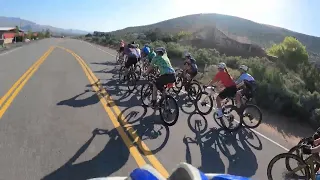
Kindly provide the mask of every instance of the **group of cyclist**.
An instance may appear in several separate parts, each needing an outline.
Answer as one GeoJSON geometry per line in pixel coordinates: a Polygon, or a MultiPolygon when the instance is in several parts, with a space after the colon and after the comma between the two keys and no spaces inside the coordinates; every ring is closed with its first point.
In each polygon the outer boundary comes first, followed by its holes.
{"type": "MultiPolygon", "coordinates": [[[[125,63],[125,67],[128,69],[131,65],[135,65],[141,59],[148,62],[149,66],[144,75],[150,73],[156,66],[160,72],[160,76],[156,79],[152,98],[151,105],[154,106],[156,101],[157,90],[162,91],[167,84],[176,82],[176,76],[174,68],[172,66],[166,50],[164,47],[158,47],[154,49],[147,45],[145,45],[140,51],[139,45],[133,42],[125,46],[124,40],[121,40],[120,45],[119,53],[127,56],[127,60],[125,63]]],[[[222,117],[223,115],[221,107],[221,101],[227,98],[231,98],[236,97],[236,104],[238,108],[241,106],[241,99],[242,95],[251,96],[253,91],[256,86],[255,80],[248,72],[249,68],[245,65],[240,65],[239,69],[241,73],[240,77],[235,81],[229,73],[227,67],[225,63],[222,62],[217,65],[218,71],[217,73],[209,83],[208,86],[223,86],[224,88],[219,94],[216,99],[217,109],[217,114],[218,118],[222,117]]],[[[183,75],[184,83],[189,82],[196,76],[198,72],[198,68],[195,60],[189,52],[184,54],[185,59],[182,76],[183,75]]]]}

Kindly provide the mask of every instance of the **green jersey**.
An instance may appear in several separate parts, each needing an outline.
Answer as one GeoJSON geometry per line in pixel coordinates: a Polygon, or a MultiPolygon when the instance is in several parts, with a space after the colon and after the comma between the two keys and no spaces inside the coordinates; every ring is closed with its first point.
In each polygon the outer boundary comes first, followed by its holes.
{"type": "Polygon", "coordinates": [[[175,72],[174,68],[173,68],[169,59],[166,54],[162,56],[156,56],[152,59],[151,64],[153,66],[157,66],[159,68],[160,74],[160,75],[169,74],[174,74],[175,72]]]}
{"type": "Polygon", "coordinates": [[[152,60],[156,55],[157,54],[153,51],[154,52],[150,52],[147,56],[148,61],[149,60],[150,63],[152,60]]]}

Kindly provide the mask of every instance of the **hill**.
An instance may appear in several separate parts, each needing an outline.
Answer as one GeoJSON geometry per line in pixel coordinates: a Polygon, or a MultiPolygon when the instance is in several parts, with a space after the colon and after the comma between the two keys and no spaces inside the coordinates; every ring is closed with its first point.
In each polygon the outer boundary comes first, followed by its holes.
{"type": "MultiPolygon", "coordinates": [[[[131,27],[111,32],[117,35],[123,35],[127,33],[139,33],[157,28],[164,32],[173,33],[181,31],[185,31],[198,34],[206,34],[201,39],[214,42],[212,38],[226,39],[233,40],[241,44],[254,44],[264,48],[268,48],[273,44],[282,42],[286,36],[293,36],[305,45],[313,61],[317,60],[320,61],[320,38],[292,31],[282,28],[269,25],[261,24],[252,21],[237,17],[225,15],[211,13],[209,14],[201,14],[189,15],[172,19],[149,25],[133,27],[131,27]],[[207,39],[208,35],[212,39],[207,39]],[[223,35],[224,37],[218,36],[223,35]]],[[[216,43],[211,43],[211,45],[206,42],[200,44],[208,44],[205,46],[210,46],[215,49],[216,43]]]]}
{"type": "Polygon", "coordinates": [[[47,29],[48,29],[54,34],[74,35],[76,35],[87,34],[88,32],[80,30],[73,29],[69,29],[57,28],[52,26],[46,25],[41,25],[34,23],[34,22],[18,18],[12,17],[6,17],[0,16],[0,27],[9,27],[20,26],[21,24],[21,29],[25,30],[26,31],[30,30],[35,31],[41,31],[47,29]]]}

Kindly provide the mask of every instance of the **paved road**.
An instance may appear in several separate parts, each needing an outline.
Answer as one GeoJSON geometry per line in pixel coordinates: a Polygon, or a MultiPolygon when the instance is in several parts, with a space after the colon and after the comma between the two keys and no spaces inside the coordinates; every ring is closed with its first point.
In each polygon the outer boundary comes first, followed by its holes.
{"type": "Polygon", "coordinates": [[[179,120],[175,126],[169,128],[162,125],[158,113],[154,113],[152,109],[142,107],[138,93],[127,94],[126,89],[117,83],[117,67],[114,63],[114,51],[106,48],[98,48],[82,41],[67,39],[46,39],[0,56],[0,93],[1,97],[0,102],[0,179],[85,179],[106,176],[125,176],[135,168],[150,163],[166,176],[176,164],[182,161],[188,162],[200,168],[203,172],[227,173],[245,176],[261,180],[266,179],[266,170],[268,162],[277,154],[285,151],[284,149],[254,132],[244,129],[233,135],[225,135],[218,125],[212,118],[212,114],[202,117],[198,114],[193,113],[194,109],[193,105],[184,101],[182,94],[179,102],[181,106],[179,120]],[[208,121],[209,127],[206,133],[201,135],[193,133],[188,126],[188,121],[197,120],[208,121]]]}

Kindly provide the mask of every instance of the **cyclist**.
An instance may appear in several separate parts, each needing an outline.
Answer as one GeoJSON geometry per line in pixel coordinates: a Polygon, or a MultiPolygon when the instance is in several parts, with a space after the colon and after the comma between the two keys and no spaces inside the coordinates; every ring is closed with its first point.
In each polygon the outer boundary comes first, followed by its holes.
{"type": "Polygon", "coordinates": [[[120,43],[119,53],[122,57],[123,56],[124,48],[125,45],[124,40],[121,40],[120,43]]]}
{"type": "Polygon", "coordinates": [[[159,47],[155,49],[156,55],[152,60],[150,65],[146,72],[146,74],[148,74],[152,71],[155,66],[157,66],[160,72],[160,77],[157,78],[155,82],[155,86],[153,86],[153,92],[152,97],[151,106],[155,107],[156,103],[157,90],[161,91],[161,93],[164,89],[164,85],[171,83],[174,83],[176,80],[175,75],[175,71],[171,64],[170,60],[167,56],[166,49],[163,47],[159,47]]]}
{"type": "MultiPolygon", "coordinates": [[[[252,97],[252,94],[256,87],[256,83],[254,78],[248,73],[247,72],[249,68],[245,65],[241,65],[240,64],[239,69],[241,73],[240,77],[235,81],[236,84],[238,89],[241,87],[244,87],[244,89],[238,90],[236,95],[236,100],[237,102],[241,102],[241,96],[244,95],[248,98],[252,97]]],[[[237,103],[237,106],[238,108],[242,105],[237,103]]]]}
{"type": "Polygon", "coordinates": [[[224,90],[220,92],[216,99],[217,109],[217,117],[220,118],[223,116],[221,105],[221,101],[225,99],[226,98],[234,98],[237,92],[237,88],[235,83],[230,75],[228,71],[225,63],[222,62],[218,64],[218,72],[214,77],[209,83],[208,86],[210,86],[214,84],[216,85],[219,83],[221,83],[225,88],[224,90]]]}
{"type": "Polygon", "coordinates": [[[126,69],[124,74],[125,76],[123,77],[126,77],[128,73],[128,71],[130,67],[130,66],[135,65],[137,64],[138,60],[140,57],[137,46],[134,41],[130,44],[128,44],[125,48],[124,52],[127,56],[127,61],[125,63],[125,67],[126,69]]]}
{"type": "Polygon", "coordinates": [[[145,46],[142,50],[142,54],[141,54],[143,58],[146,58],[149,62],[150,64],[152,60],[156,55],[156,54],[153,50],[152,51],[150,47],[145,46]]]}
{"type": "Polygon", "coordinates": [[[192,58],[190,53],[186,53],[185,56],[184,68],[183,77],[185,79],[188,81],[192,80],[197,74],[198,72],[198,68],[196,64],[196,60],[193,58],[192,58]]]}
{"type": "Polygon", "coordinates": [[[137,48],[139,56],[138,61],[140,61],[141,57],[141,49],[139,48],[139,44],[137,44],[137,48]]]}

